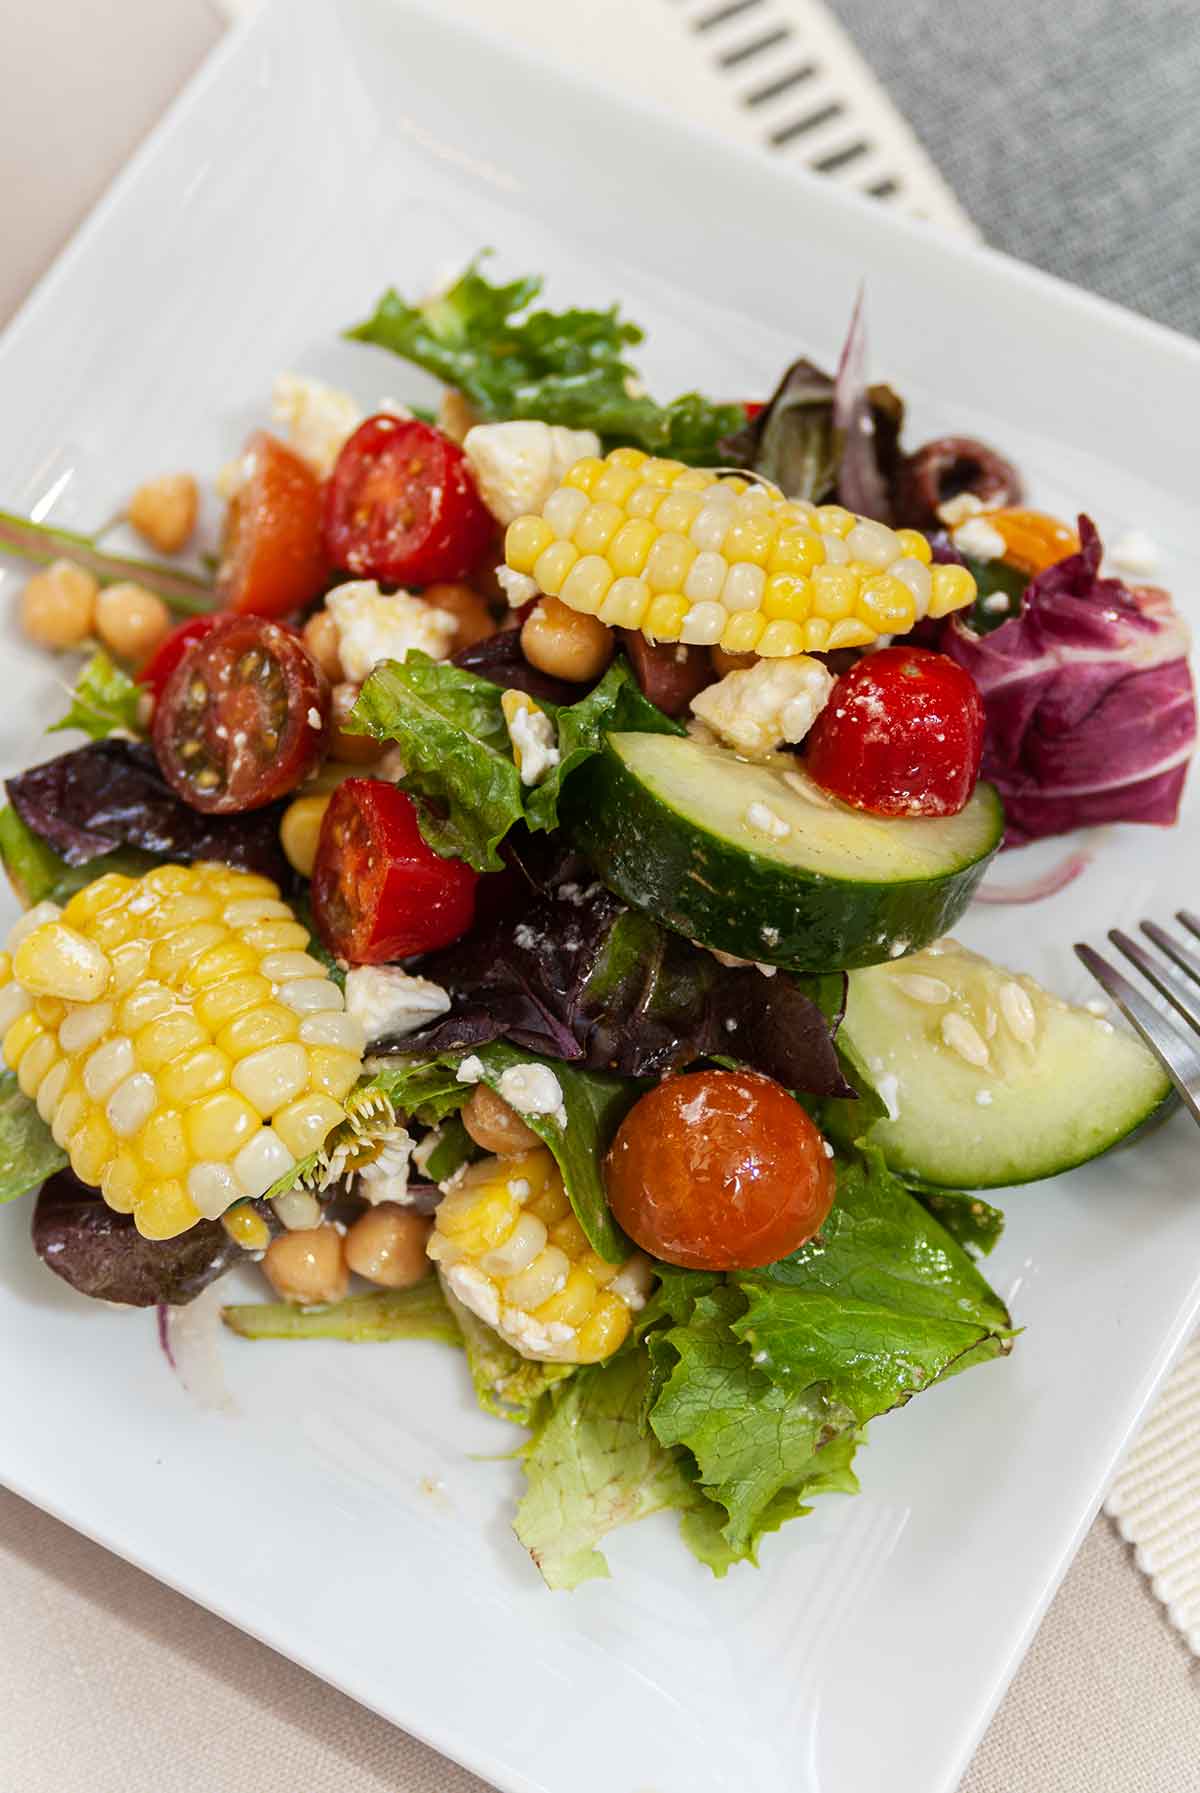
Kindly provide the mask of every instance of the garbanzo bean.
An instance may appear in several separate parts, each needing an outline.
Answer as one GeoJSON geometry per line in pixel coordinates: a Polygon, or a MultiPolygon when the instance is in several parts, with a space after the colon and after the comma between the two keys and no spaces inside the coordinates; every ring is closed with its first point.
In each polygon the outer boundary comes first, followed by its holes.
{"type": "Polygon", "coordinates": [[[731,653],[715,645],[709,651],[713,669],[719,678],[733,671],[747,670],[756,664],[757,656],[753,654],[741,654],[731,653]]]}
{"type": "Polygon", "coordinates": [[[195,479],[189,474],[172,474],[158,477],[142,484],[134,493],[128,507],[129,521],[140,535],[161,552],[176,553],[185,546],[195,527],[198,509],[198,491],[195,479]]]}
{"type": "Polygon", "coordinates": [[[302,632],[305,647],[333,684],[343,681],[344,676],[340,658],[338,630],[331,614],[325,610],[319,610],[309,617],[302,632]]]}
{"type": "Polygon", "coordinates": [[[100,639],[118,658],[131,663],[140,663],[158,646],[172,628],[171,615],[162,599],[152,592],[132,582],[120,582],[102,589],[95,602],[95,627],[100,639]]]}
{"type": "Polygon", "coordinates": [[[513,1108],[483,1083],[476,1085],[461,1112],[463,1124],[475,1143],[488,1152],[503,1156],[515,1155],[529,1151],[539,1144],[538,1138],[513,1108]]]}
{"type": "Polygon", "coordinates": [[[461,582],[440,582],[425,588],[421,595],[425,602],[454,616],[456,623],[456,630],[451,651],[462,649],[494,633],[497,627],[490,609],[482,596],[469,585],[461,582]]]}
{"type": "Polygon", "coordinates": [[[342,1236],[331,1224],[285,1232],[272,1241],[262,1260],[262,1268],[276,1293],[284,1300],[303,1306],[321,1305],[343,1299],[348,1287],[349,1273],[344,1257],[342,1236]]]}
{"type": "Polygon", "coordinates": [[[370,736],[344,732],[340,725],[356,702],[360,687],[352,683],[344,682],[334,686],[332,694],[331,731],[329,742],[329,753],[334,760],[353,765],[372,765],[379,761],[387,749],[387,743],[376,740],[370,736]]]}
{"type": "Polygon", "coordinates": [[[432,1270],[431,1262],[426,1255],[426,1243],[432,1229],[432,1220],[398,1204],[385,1202],[373,1207],[349,1228],[344,1243],[344,1255],[349,1268],[355,1273],[380,1286],[393,1289],[407,1288],[422,1280],[432,1270]]]}
{"type": "Polygon", "coordinates": [[[24,587],[20,600],[20,623],[27,637],[41,646],[54,649],[78,647],[92,632],[99,584],[88,571],[67,559],[60,559],[32,577],[24,587]]]}
{"type": "Polygon", "coordinates": [[[594,616],[574,611],[555,597],[542,597],[523,624],[521,632],[522,651],[529,663],[547,674],[572,682],[585,682],[597,678],[609,663],[614,650],[614,632],[594,616]]]}

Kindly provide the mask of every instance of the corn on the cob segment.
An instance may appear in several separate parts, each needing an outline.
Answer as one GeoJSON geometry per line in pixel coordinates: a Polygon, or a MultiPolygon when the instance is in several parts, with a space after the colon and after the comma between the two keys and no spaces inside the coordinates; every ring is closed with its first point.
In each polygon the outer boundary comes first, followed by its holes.
{"type": "Polygon", "coordinates": [[[540,511],[510,523],[504,544],[508,568],[533,578],[540,590],[611,625],[641,630],[651,640],[715,646],[770,658],[868,645],[880,636],[905,633],[923,616],[941,617],[974,601],[976,582],[962,566],[932,566],[930,545],[918,531],[892,529],[839,507],[785,500],[777,488],[620,448],[605,457],[576,461],[540,511]]]}
{"type": "Polygon", "coordinates": [[[345,1112],[341,1104],[360,1074],[363,1042],[324,966],[305,952],[309,937],[269,879],[215,864],[161,866],[136,879],[110,872],[74,895],[63,910],[44,903],[17,921],[0,962],[0,1032],[4,1058],[68,1155],[75,1173],[151,1238],[169,1238],[249,1197],[259,1197],[300,1158],[317,1149],[345,1112]]]}
{"type": "Polygon", "coordinates": [[[592,1363],[612,1355],[629,1333],[633,1313],[643,1306],[654,1278],[648,1258],[637,1252],[621,1266],[608,1263],[592,1251],[571,1209],[553,1156],[542,1148],[520,1157],[490,1158],[468,1168],[452,1182],[438,1209],[427,1252],[440,1266],[453,1293],[524,1356],[567,1363],[592,1363]]]}

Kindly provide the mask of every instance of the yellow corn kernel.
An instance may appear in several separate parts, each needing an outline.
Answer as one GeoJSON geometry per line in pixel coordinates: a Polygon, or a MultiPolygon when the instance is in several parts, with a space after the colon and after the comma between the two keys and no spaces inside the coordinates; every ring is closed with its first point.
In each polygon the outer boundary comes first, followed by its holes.
{"type": "Polygon", "coordinates": [[[671,487],[677,479],[689,471],[683,463],[677,460],[662,458],[650,457],[642,465],[640,471],[641,478],[644,483],[664,488],[671,487]]]}
{"type": "Polygon", "coordinates": [[[654,519],[658,510],[668,495],[662,486],[646,484],[637,487],[631,494],[624,508],[627,516],[632,520],[648,521],[654,519]]]}
{"type": "Polygon", "coordinates": [[[902,528],[895,532],[900,545],[901,557],[905,556],[915,558],[927,565],[932,561],[932,548],[926,536],[916,529],[902,528]]]}
{"type": "Polygon", "coordinates": [[[452,1191],[444,1197],[438,1212],[438,1230],[469,1254],[476,1255],[496,1247],[510,1236],[520,1211],[520,1205],[503,1183],[483,1187],[466,1185],[452,1191]]]}
{"type": "Polygon", "coordinates": [[[571,1268],[563,1287],[534,1309],[534,1317],[544,1323],[558,1322],[577,1327],[584,1321],[596,1303],[597,1289],[587,1272],[576,1266],[571,1268]]]}
{"type": "Polygon", "coordinates": [[[769,553],[766,564],[769,573],[792,573],[804,576],[809,574],[816,567],[824,563],[825,551],[819,536],[807,527],[793,527],[780,531],[769,553]]]}
{"type": "MultiPolygon", "coordinates": [[[[651,593],[673,593],[681,590],[697,552],[694,546],[681,535],[667,532],[659,535],[648,555],[642,576],[651,593]]],[[[656,521],[661,525],[661,514],[656,521]]]]}
{"type": "Polygon", "coordinates": [[[134,1051],[139,1068],[153,1074],[183,1053],[208,1043],[204,1029],[187,1009],[179,1008],[152,1022],[137,1034],[134,1041],[134,1051]]]}
{"type": "Polygon", "coordinates": [[[185,1112],[185,1126],[191,1151],[195,1159],[226,1161],[234,1156],[261,1126],[259,1115],[246,1099],[229,1088],[202,1099],[185,1112]]]}
{"type": "Polygon", "coordinates": [[[126,1147],[121,1147],[102,1169],[100,1180],[101,1193],[108,1206],[118,1213],[132,1213],[144,1184],[140,1168],[132,1152],[126,1147]]]}
{"type": "Polygon", "coordinates": [[[575,1344],[575,1360],[582,1364],[599,1362],[612,1355],[628,1336],[632,1322],[631,1309],[617,1296],[603,1291],[597,1297],[593,1308],[578,1327],[575,1344]]]}
{"type": "Polygon", "coordinates": [[[834,622],[830,628],[825,650],[832,652],[838,649],[867,645],[876,639],[876,631],[868,624],[855,617],[849,617],[834,622]]]}
{"type": "Polygon", "coordinates": [[[155,931],[164,937],[197,922],[210,921],[216,916],[217,905],[212,895],[201,888],[190,891],[180,891],[165,899],[159,907],[155,920],[155,931]]]}
{"type": "Polygon", "coordinates": [[[803,622],[811,612],[812,594],[810,581],[800,573],[777,571],[767,575],[761,614],[768,620],[783,620],[803,622]]]}
{"type": "Polygon", "coordinates": [[[557,596],[567,575],[579,557],[579,551],[570,541],[555,541],[540,554],[531,574],[542,592],[552,596],[557,596]]]}
{"type": "Polygon", "coordinates": [[[123,999],[118,1014],[119,1026],[124,1033],[132,1035],[151,1022],[174,1011],[178,1005],[176,997],[165,986],[151,982],[145,982],[134,989],[123,999]]]}
{"type": "Polygon", "coordinates": [[[270,1244],[271,1230],[265,1218],[249,1202],[242,1202],[229,1209],[222,1218],[222,1224],[233,1239],[247,1251],[263,1251],[270,1244]]]}
{"type": "Polygon", "coordinates": [[[98,948],[106,953],[112,952],[132,939],[136,931],[135,921],[125,910],[114,908],[96,917],[89,927],[89,937],[98,948]]]}
{"type": "Polygon", "coordinates": [[[201,955],[187,970],[185,984],[191,990],[199,990],[253,971],[257,968],[259,955],[236,936],[228,935],[222,942],[201,955]]]}
{"type": "Polygon", "coordinates": [[[615,576],[609,563],[598,553],[584,553],[571,569],[563,583],[560,596],[572,609],[584,614],[597,614],[615,576]]]}
{"type": "MultiPolygon", "coordinates": [[[[518,571],[530,575],[538,558],[556,540],[552,528],[540,516],[528,515],[518,518],[508,526],[505,538],[505,557],[508,565],[518,571]]],[[[574,483],[568,473],[566,484],[574,483]]]]}
{"type": "Polygon", "coordinates": [[[308,945],[311,938],[308,929],[293,920],[266,920],[241,929],[241,936],[245,943],[263,955],[286,951],[303,951],[308,945]]]}
{"type": "Polygon", "coordinates": [[[30,1009],[20,1016],[8,1029],[3,1038],[2,1049],[5,1062],[10,1070],[17,1070],[23,1055],[37,1038],[45,1036],[45,1029],[34,1011],[30,1009]]]}
{"type": "Polygon", "coordinates": [[[644,466],[649,458],[646,452],[632,446],[625,446],[612,451],[607,458],[609,464],[622,469],[636,471],[644,466]]]}
{"type": "Polygon", "coordinates": [[[548,1236],[551,1242],[566,1253],[573,1262],[578,1262],[589,1250],[587,1238],[574,1212],[569,1212],[549,1229],[548,1236]]]}
{"type": "Polygon", "coordinates": [[[940,618],[955,610],[973,603],[977,594],[976,582],[971,574],[964,566],[939,564],[931,567],[931,591],[928,613],[931,618],[940,618]]]}
{"type": "MultiPolygon", "coordinates": [[[[191,878],[188,868],[172,863],[168,863],[154,868],[143,876],[141,883],[142,892],[159,898],[163,898],[188,888],[191,878]]],[[[279,894],[272,885],[273,894],[279,894]]]]}
{"type": "Polygon", "coordinates": [[[678,640],[684,619],[690,607],[689,601],[679,592],[657,594],[651,601],[642,621],[641,629],[648,638],[670,641],[678,640]]]}
{"type": "Polygon", "coordinates": [[[863,582],[857,605],[857,614],[860,619],[880,633],[903,633],[912,627],[916,619],[916,601],[910,588],[896,577],[886,573],[863,582]]]}
{"type": "Polygon", "coordinates": [[[590,496],[596,483],[606,469],[606,461],[596,457],[585,457],[572,465],[563,478],[563,484],[583,491],[590,496]]]}
{"type": "Polygon", "coordinates": [[[766,566],[777,536],[777,528],[774,518],[768,513],[757,512],[734,521],[726,536],[722,551],[731,564],[743,561],[762,567],[766,566]]]}
{"type": "Polygon", "coordinates": [[[111,975],[107,995],[114,997],[122,995],[145,980],[149,968],[150,948],[146,942],[133,939],[117,946],[110,952],[111,975]]]}
{"type": "Polygon", "coordinates": [[[620,506],[609,501],[599,503],[592,503],[585,509],[572,532],[572,539],[582,555],[601,555],[606,552],[614,535],[621,527],[624,521],[624,514],[620,506]]]}
{"type": "Polygon", "coordinates": [[[617,506],[624,505],[641,477],[639,471],[607,463],[603,472],[592,487],[590,495],[595,503],[611,503],[617,506]]]}
{"type": "Polygon", "coordinates": [[[804,651],[804,626],[794,621],[779,620],[768,623],[759,639],[756,650],[760,657],[767,658],[789,657],[804,651]]]}
{"type": "Polygon", "coordinates": [[[104,1166],[116,1155],[117,1141],[101,1110],[91,1109],[67,1141],[67,1148],[74,1174],[83,1182],[91,1186],[99,1186],[104,1166]]]}
{"type": "Polygon", "coordinates": [[[829,623],[854,614],[860,590],[860,578],[849,567],[824,565],[814,569],[811,580],[812,602],[812,615],[829,623]]]}
{"type": "Polygon", "coordinates": [[[578,1258],[579,1265],[586,1270],[598,1288],[605,1288],[619,1273],[622,1266],[608,1262],[590,1248],[578,1258]]]}
{"type": "Polygon", "coordinates": [[[22,1092],[31,1099],[35,1097],[44,1077],[60,1056],[58,1045],[53,1035],[47,1032],[31,1042],[22,1055],[18,1072],[18,1083],[22,1092]]]}
{"type": "Polygon", "coordinates": [[[540,1189],[535,1188],[524,1204],[527,1212],[534,1214],[549,1228],[565,1217],[571,1210],[569,1201],[558,1178],[554,1178],[546,1181],[540,1189]]]}
{"type": "Polygon", "coordinates": [[[270,981],[258,974],[248,974],[202,991],[195,1001],[194,1008],[197,1019],[214,1034],[237,1015],[271,1000],[274,992],[270,981]]]}
{"type": "Polygon", "coordinates": [[[63,918],[69,925],[82,930],[98,915],[127,897],[135,887],[136,880],[121,874],[110,872],[88,884],[73,894],[64,907],[63,918]]]}
{"type": "Polygon", "coordinates": [[[623,523],[614,536],[608,548],[608,558],[616,577],[640,575],[657,535],[654,524],[646,519],[632,519],[623,523]]]}
{"type": "Polygon", "coordinates": [[[151,1240],[172,1238],[194,1226],[201,1217],[181,1182],[173,1179],[156,1183],[151,1191],[138,1201],[133,1211],[136,1228],[142,1236],[151,1240]]]}
{"type": "Polygon", "coordinates": [[[280,823],[280,840],[285,854],[293,868],[303,877],[311,877],[323,820],[331,800],[330,794],[314,794],[295,799],[287,806],[280,823]]]}
{"type": "Polygon", "coordinates": [[[602,621],[611,625],[635,629],[640,627],[650,602],[650,591],[644,580],[637,578],[617,578],[610,588],[600,608],[599,614],[602,621]]]}
{"type": "Polygon", "coordinates": [[[738,612],[730,617],[723,630],[720,639],[720,646],[727,652],[735,654],[753,653],[766,626],[766,620],[760,611],[738,612]]]}
{"type": "Polygon", "coordinates": [[[296,1039],[299,1029],[299,1016],[279,1002],[270,1001],[240,1014],[217,1033],[214,1042],[217,1049],[235,1060],[269,1046],[296,1039]]]}
{"type": "Polygon", "coordinates": [[[570,1260],[558,1248],[547,1245],[526,1268],[504,1279],[503,1292],[506,1303],[524,1313],[536,1313],[539,1308],[566,1284],[571,1270],[570,1260]]]}
{"type": "Polygon", "coordinates": [[[825,505],[817,508],[814,514],[813,522],[818,531],[841,537],[845,537],[858,520],[852,512],[838,505],[825,505]]]}
{"type": "Polygon", "coordinates": [[[185,1174],[191,1161],[182,1115],[175,1109],[158,1109],[144,1127],[135,1141],[139,1159],[151,1177],[179,1177],[185,1174]]]}
{"type": "Polygon", "coordinates": [[[228,1083],[232,1065],[231,1060],[214,1046],[205,1045],[174,1060],[163,1068],[158,1077],[159,1092],[164,1102],[173,1107],[187,1108],[192,1103],[223,1088],[228,1083]]]}
{"type": "Polygon", "coordinates": [[[295,1159],[300,1160],[319,1148],[333,1128],[345,1119],[345,1112],[338,1102],[320,1092],[309,1092],[277,1111],[272,1118],[272,1128],[295,1159]]]}
{"type": "Polygon", "coordinates": [[[34,1010],[46,1028],[56,1029],[68,1013],[66,1005],[59,997],[42,996],[35,1001],[34,1010]]]}
{"type": "Polygon", "coordinates": [[[831,628],[830,622],[823,618],[814,616],[809,618],[803,626],[803,639],[804,651],[810,653],[827,651],[831,628]]]}
{"type": "Polygon", "coordinates": [[[677,482],[658,507],[655,518],[657,526],[663,531],[686,535],[703,507],[703,498],[700,489],[686,490],[681,488],[682,480],[677,482]]]}
{"type": "Polygon", "coordinates": [[[361,1070],[361,1059],[358,1054],[337,1047],[325,1046],[310,1046],[307,1050],[312,1090],[320,1092],[339,1103],[357,1083],[361,1070]]]}
{"type": "MultiPolygon", "coordinates": [[[[64,922],[55,920],[43,923],[21,939],[13,956],[14,977],[31,996],[46,995],[70,1001],[90,1002],[99,998],[107,987],[111,973],[110,961],[95,941],[64,922]]],[[[100,926],[101,917],[93,925],[93,932],[100,926]]]]}
{"type": "Polygon", "coordinates": [[[201,921],[183,927],[156,942],[150,954],[150,970],[157,979],[173,980],[203,953],[224,942],[228,934],[223,924],[206,921],[201,921]]]}

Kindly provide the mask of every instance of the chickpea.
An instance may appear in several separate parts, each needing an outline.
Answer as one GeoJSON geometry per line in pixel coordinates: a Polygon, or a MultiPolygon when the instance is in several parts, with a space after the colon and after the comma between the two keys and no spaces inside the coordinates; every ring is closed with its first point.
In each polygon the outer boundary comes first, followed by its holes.
{"type": "Polygon", "coordinates": [[[421,596],[429,604],[452,615],[456,621],[456,630],[451,651],[467,647],[493,634],[496,628],[492,613],[483,597],[469,585],[459,582],[449,583],[436,583],[424,589],[421,596]]]}
{"type": "Polygon", "coordinates": [[[100,639],[118,658],[131,663],[140,663],[160,644],[172,627],[171,616],[163,600],[154,593],[132,582],[118,582],[100,591],[95,603],[95,627],[100,639]]]}
{"type": "Polygon", "coordinates": [[[480,419],[461,391],[454,388],[449,388],[444,391],[440,401],[437,418],[437,427],[454,441],[461,444],[468,432],[480,419]]]}
{"type": "Polygon", "coordinates": [[[339,650],[339,637],[336,624],[331,614],[326,610],[319,610],[309,617],[303,628],[302,635],[305,647],[332,684],[336,685],[344,680],[339,650]]]}
{"type": "Polygon", "coordinates": [[[524,623],[521,632],[521,648],[529,663],[549,675],[573,682],[586,682],[597,678],[609,663],[614,650],[613,631],[595,617],[574,611],[555,597],[542,597],[524,623]]]}
{"type": "Polygon", "coordinates": [[[189,474],[163,475],[141,485],[132,496],[128,509],[129,523],[153,546],[163,553],[176,553],[185,546],[195,527],[198,509],[198,491],[195,479],[189,474]]]}
{"type": "Polygon", "coordinates": [[[432,1219],[395,1203],[385,1202],[374,1206],[350,1227],[344,1242],[346,1261],[350,1269],[367,1280],[385,1288],[402,1289],[415,1285],[430,1272],[431,1263],[426,1254],[426,1246],[433,1224],[432,1219]]]}
{"type": "Polygon", "coordinates": [[[757,663],[758,656],[751,653],[741,654],[729,652],[717,646],[710,648],[711,664],[719,679],[734,671],[748,670],[757,663]]]}
{"type": "Polygon", "coordinates": [[[485,1084],[477,1084],[460,1112],[464,1127],[475,1143],[488,1152],[503,1156],[519,1155],[539,1145],[538,1137],[511,1106],[485,1084]]]}
{"type": "Polygon", "coordinates": [[[360,687],[352,683],[343,682],[334,686],[332,694],[331,725],[329,752],[332,758],[351,765],[362,766],[376,764],[387,750],[387,744],[368,736],[345,732],[340,726],[356,702],[360,687]]]}
{"type": "Polygon", "coordinates": [[[322,821],[331,799],[329,794],[312,794],[297,798],[290,803],[280,822],[280,839],[285,855],[292,866],[301,876],[311,879],[322,821]]]}
{"type": "Polygon", "coordinates": [[[285,1232],[270,1242],[262,1261],[262,1268],[274,1290],[282,1299],[301,1306],[321,1305],[341,1300],[347,1292],[349,1276],[340,1233],[331,1224],[285,1232]]]}
{"type": "Polygon", "coordinates": [[[30,579],[20,596],[20,619],[23,632],[39,646],[57,649],[76,647],[92,633],[97,594],[99,590],[98,582],[89,572],[69,560],[59,559],[30,579]]]}

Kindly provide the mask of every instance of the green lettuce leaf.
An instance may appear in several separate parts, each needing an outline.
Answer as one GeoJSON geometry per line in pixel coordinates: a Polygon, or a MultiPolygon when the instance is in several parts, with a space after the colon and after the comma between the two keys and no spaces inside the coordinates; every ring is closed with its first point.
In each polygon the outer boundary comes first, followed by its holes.
{"type": "Polygon", "coordinates": [[[133,735],[142,735],[138,714],[142,688],[114,663],[102,649],[96,651],[80,672],[73,691],[71,708],[63,718],[50,726],[47,732],[75,729],[84,732],[94,740],[104,739],[118,730],[133,735]]]}
{"type": "Polygon", "coordinates": [[[906,1185],[922,1205],[961,1246],[987,1256],[1002,1236],[1006,1222],[1002,1211],[984,1201],[977,1194],[921,1186],[905,1178],[906,1185]]]}
{"type": "Polygon", "coordinates": [[[134,877],[158,863],[156,859],[135,849],[121,849],[80,866],[70,866],[43,841],[30,830],[11,807],[5,806],[0,811],[0,858],[15,894],[22,906],[28,907],[47,899],[63,903],[75,892],[112,870],[134,877]]]}
{"type": "Polygon", "coordinates": [[[478,1402],[485,1411],[524,1427],[534,1427],[543,1411],[548,1392],[577,1372],[575,1365],[545,1362],[522,1357],[496,1331],[463,1305],[448,1288],[443,1287],[444,1298],[460,1329],[478,1402]]]}
{"type": "Polygon", "coordinates": [[[557,805],[566,776],[602,747],[606,731],[679,732],[679,727],[642,696],[627,661],[617,658],[591,692],[572,706],[541,705],[557,724],[560,762],[536,788],[522,786],[501,705],[502,688],[458,666],[413,652],[403,662],[389,661],[376,668],[365,682],[348,724],[350,731],[397,743],[407,770],[402,786],[419,800],[421,831],[438,853],[464,859],[480,872],[502,868],[498,845],[513,826],[522,821],[537,832],[558,826],[557,805]]]}
{"type": "Polygon", "coordinates": [[[45,1180],[67,1164],[67,1154],[58,1147],[33,1102],[21,1092],[14,1072],[4,1070],[0,1075],[0,1204],[13,1200],[40,1186],[45,1180]]]}
{"type": "Polygon", "coordinates": [[[371,317],[346,333],[351,337],[389,349],[463,392],[479,415],[486,420],[527,418],[596,431],[607,445],[630,442],[655,453],[700,463],[713,460],[718,439],[745,423],[744,406],[713,404],[694,392],[661,406],[646,395],[625,351],[642,340],[642,331],[613,308],[606,310],[530,310],[543,285],[537,277],[523,277],[506,284],[489,282],[475,262],[447,289],[414,306],[392,289],[384,294],[371,317]]]}
{"type": "Polygon", "coordinates": [[[286,1302],[234,1305],[222,1309],[224,1323],[240,1336],[251,1339],[335,1339],[356,1342],[387,1342],[413,1338],[433,1339],[459,1348],[464,1343],[458,1324],[449,1309],[436,1278],[432,1276],[405,1290],[382,1290],[318,1308],[300,1308],[286,1302]]]}
{"type": "Polygon", "coordinates": [[[424,1166],[424,1175],[428,1181],[439,1184],[445,1182],[463,1165],[481,1155],[481,1150],[470,1137],[459,1115],[451,1113],[439,1124],[435,1141],[424,1166]]]}

